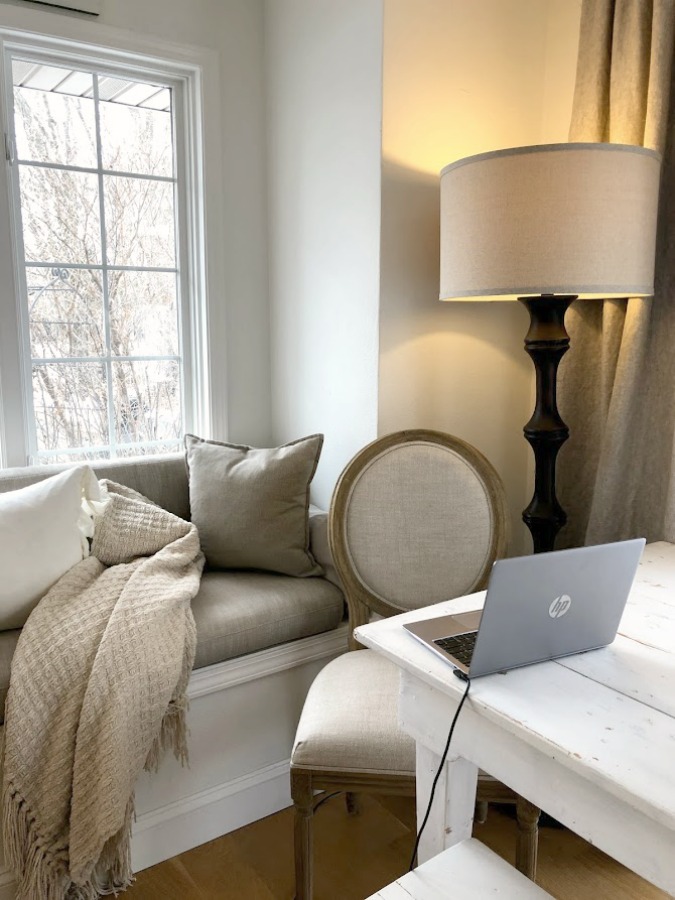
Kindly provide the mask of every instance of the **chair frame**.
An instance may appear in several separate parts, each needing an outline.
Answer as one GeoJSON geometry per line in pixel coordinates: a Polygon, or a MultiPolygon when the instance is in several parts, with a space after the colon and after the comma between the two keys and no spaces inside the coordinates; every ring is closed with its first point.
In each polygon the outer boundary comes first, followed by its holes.
{"type": "MultiPolygon", "coordinates": [[[[466,594],[486,587],[493,561],[505,554],[508,534],[508,513],[503,485],[493,466],[478,450],[459,438],[435,430],[415,429],[396,432],[375,440],[361,450],[346,467],[338,479],[332,498],[328,518],[328,538],[336,569],[344,586],[349,618],[349,651],[364,649],[353,634],[355,628],[369,622],[372,610],[385,617],[409,611],[408,607],[397,606],[370,591],[355,574],[350,556],[346,532],[346,514],[357,479],[372,462],[395,447],[411,443],[430,443],[449,449],[462,457],[477,473],[485,487],[492,516],[492,543],[483,568],[466,594]]],[[[296,900],[313,900],[312,818],[323,792],[346,792],[348,809],[354,811],[353,794],[365,793],[416,796],[415,775],[329,771],[291,765],[291,794],[295,810],[294,825],[296,900]]],[[[518,823],[516,855],[516,867],[531,879],[535,877],[539,810],[523,798],[518,797],[512,790],[489,776],[479,776],[476,803],[478,820],[484,822],[488,803],[515,803],[518,823]]]]}

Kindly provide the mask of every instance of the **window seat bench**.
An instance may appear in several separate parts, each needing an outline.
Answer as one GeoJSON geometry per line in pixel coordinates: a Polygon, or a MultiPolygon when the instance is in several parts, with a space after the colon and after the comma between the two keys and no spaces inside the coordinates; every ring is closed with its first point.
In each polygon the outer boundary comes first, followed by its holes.
{"type": "MultiPolygon", "coordinates": [[[[235,570],[205,571],[193,607],[198,637],[195,665],[188,688],[190,707],[188,715],[190,763],[186,768],[167,755],[157,774],[142,774],[136,790],[136,817],[132,845],[134,870],[145,868],[290,805],[289,757],[306,692],[321,667],[348,648],[343,599],[328,551],[326,514],[314,508],[310,509],[310,549],[326,575],[301,578],[273,573],[235,570]]],[[[187,474],[183,455],[175,455],[93,464],[96,475],[131,487],[182,518],[190,518],[187,474]]],[[[63,465],[0,470],[0,491],[14,490],[63,470],[63,465]]],[[[0,631],[0,702],[3,706],[9,682],[11,659],[21,631],[0,631]]],[[[0,864],[0,900],[14,897],[13,878],[0,864]]]]}

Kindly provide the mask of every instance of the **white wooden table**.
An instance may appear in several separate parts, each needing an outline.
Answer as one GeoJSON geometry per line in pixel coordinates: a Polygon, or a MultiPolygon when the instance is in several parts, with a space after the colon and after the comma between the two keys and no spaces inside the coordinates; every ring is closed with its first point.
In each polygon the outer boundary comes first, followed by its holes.
{"type": "MultiPolygon", "coordinates": [[[[420,863],[471,835],[478,766],[482,768],[638,874],[675,896],[675,544],[655,543],[646,548],[615,642],[607,648],[474,680],[454,733],[448,761],[438,784],[433,809],[420,846],[420,863]]],[[[403,728],[417,740],[418,822],[424,813],[449,727],[465,685],[452,675],[451,668],[400,627],[403,621],[480,608],[485,597],[483,592],[357,628],[358,640],[394,661],[401,669],[400,719],[403,728]]]]}

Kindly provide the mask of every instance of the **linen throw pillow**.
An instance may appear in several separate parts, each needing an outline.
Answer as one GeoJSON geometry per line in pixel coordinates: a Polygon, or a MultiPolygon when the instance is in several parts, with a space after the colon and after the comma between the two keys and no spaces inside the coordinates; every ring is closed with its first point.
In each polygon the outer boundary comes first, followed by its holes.
{"type": "Polygon", "coordinates": [[[92,470],[86,466],[79,466],[20,489],[0,494],[0,631],[24,626],[31,611],[54,583],[74,565],[90,554],[88,538],[93,536],[93,520],[94,508],[90,503],[100,498],[99,485],[92,470]]]}
{"type": "Polygon", "coordinates": [[[189,481],[191,518],[198,530],[202,548],[208,564],[213,568],[261,569],[294,576],[310,576],[323,574],[309,550],[309,487],[317,466],[324,436],[316,434],[270,450],[201,439],[193,435],[186,435],[185,441],[189,481]]]}

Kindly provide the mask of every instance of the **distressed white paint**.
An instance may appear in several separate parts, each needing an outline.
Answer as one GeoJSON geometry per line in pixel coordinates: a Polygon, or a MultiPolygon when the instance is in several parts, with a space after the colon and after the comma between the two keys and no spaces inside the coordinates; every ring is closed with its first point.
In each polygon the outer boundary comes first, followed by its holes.
{"type": "Polygon", "coordinates": [[[508,864],[476,839],[468,839],[446,850],[374,895],[369,900],[453,900],[470,900],[492,896],[505,900],[542,900],[551,896],[508,864]]]}
{"type": "MultiPolygon", "coordinates": [[[[474,680],[457,726],[451,750],[502,781],[634,871],[668,892],[675,893],[675,860],[671,851],[675,832],[675,712],[672,699],[672,675],[675,656],[675,545],[659,543],[647,547],[620,627],[621,635],[610,648],[474,680]]],[[[400,713],[403,727],[432,752],[440,753],[464,686],[451,676],[449,666],[404,632],[399,617],[359,628],[359,639],[398,663],[403,668],[400,713]]],[[[455,610],[480,607],[482,594],[420,611],[430,617],[451,606],[455,610]]],[[[425,775],[418,789],[426,794],[430,786],[425,775]]],[[[419,616],[418,611],[404,616],[409,619],[419,616]]]]}
{"type": "MultiPolygon", "coordinates": [[[[471,837],[476,794],[478,769],[471,761],[453,754],[448,757],[446,765],[438,780],[427,826],[421,837],[418,852],[418,859],[421,864],[432,858],[446,847],[454,845],[471,837]]],[[[416,758],[416,778],[418,784],[431,784],[440,764],[440,755],[422,742],[418,742],[416,758]]],[[[423,821],[429,800],[429,792],[418,791],[416,798],[418,822],[423,821]]]]}

